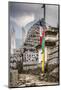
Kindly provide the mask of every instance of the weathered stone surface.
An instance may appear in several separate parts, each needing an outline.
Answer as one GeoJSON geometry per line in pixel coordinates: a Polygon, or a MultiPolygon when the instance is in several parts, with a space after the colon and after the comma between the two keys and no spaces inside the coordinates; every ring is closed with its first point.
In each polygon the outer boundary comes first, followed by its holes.
{"type": "Polygon", "coordinates": [[[57,66],[58,68],[58,64],[52,64],[48,65],[48,72],[50,72],[56,68],[57,66]]]}
{"type": "Polygon", "coordinates": [[[18,70],[12,70],[11,68],[10,73],[11,73],[10,76],[10,80],[11,78],[10,83],[11,88],[12,87],[16,87],[17,86],[18,78],[18,70]]]}
{"type": "Polygon", "coordinates": [[[58,57],[58,50],[52,54],[48,55],[48,60],[49,60],[56,57],[57,59],[58,57]]]}
{"type": "Polygon", "coordinates": [[[54,82],[58,82],[59,80],[58,68],[57,66],[53,71],[50,72],[48,77],[48,81],[54,82]]]}

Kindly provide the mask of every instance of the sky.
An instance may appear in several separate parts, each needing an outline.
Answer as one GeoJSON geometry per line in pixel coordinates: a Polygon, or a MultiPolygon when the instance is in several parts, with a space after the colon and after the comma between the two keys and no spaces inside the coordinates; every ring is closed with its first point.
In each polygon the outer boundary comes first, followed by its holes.
{"type": "MultiPolygon", "coordinates": [[[[15,2],[9,4],[9,8],[10,18],[12,18],[18,25],[23,26],[24,26],[28,23],[36,19],[42,18],[43,16],[43,8],[41,8],[42,6],[42,4],[33,4],[19,3],[13,3],[15,2]]],[[[58,21],[58,6],[56,5],[46,5],[46,22],[50,24],[51,26],[55,26],[56,28],[58,21]]]]}
{"type": "MultiPolygon", "coordinates": [[[[22,37],[21,33],[22,35],[22,29],[20,28],[24,27],[29,23],[35,20],[37,21],[38,20],[42,18],[43,18],[44,14],[44,9],[42,8],[42,4],[34,4],[24,3],[20,3],[10,2],[9,5],[9,18],[10,16],[9,20],[14,23],[16,24],[14,26],[16,30],[16,38],[21,39],[22,37]]],[[[58,5],[46,5],[46,12],[45,10],[46,13],[45,18],[45,22],[49,24],[49,25],[53,27],[57,27],[58,23],[58,5]]]]}

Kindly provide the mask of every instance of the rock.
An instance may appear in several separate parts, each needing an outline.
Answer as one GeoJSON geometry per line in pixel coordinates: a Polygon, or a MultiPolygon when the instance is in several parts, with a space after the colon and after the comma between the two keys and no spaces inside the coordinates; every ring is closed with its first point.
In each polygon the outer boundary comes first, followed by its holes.
{"type": "Polygon", "coordinates": [[[53,71],[50,72],[48,77],[48,81],[54,82],[58,82],[59,80],[58,68],[57,66],[53,71]]]}
{"type": "Polygon", "coordinates": [[[10,84],[11,82],[10,86],[13,87],[17,87],[18,79],[18,70],[10,70],[10,74],[11,72],[10,77],[11,81],[10,84]]]}
{"type": "Polygon", "coordinates": [[[51,64],[49,65],[48,63],[48,73],[55,69],[57,66],[58,68],[58,64],[51,64]]]}

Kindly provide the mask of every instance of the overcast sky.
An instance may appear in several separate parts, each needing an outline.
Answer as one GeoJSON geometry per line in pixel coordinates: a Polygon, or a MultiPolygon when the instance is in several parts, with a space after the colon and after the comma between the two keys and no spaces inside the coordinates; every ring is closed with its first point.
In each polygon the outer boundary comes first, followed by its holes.
{"type": "MultiPolygon", "coordinates": [[[[20,42],[17,42],[17,46],[21,47],[20,46],[20,44],[21,44],[23,40],[22,39],[23,37],[22,32],[22,30],[23,32],[22,27],[25,27],[27,25],[29,28],[29,24],[27,23],[33,22],[35,19],[36,21],[44,17],[44,9],[41,7],[44,5],[40,4],[31,4],[27,3],[29,4],[23,3],[16,3],[12,2],[14,3],[9,3],[9,13],[10,19],[9,17],[10,21],[10,28],[11,26],[14,27],[16,35],[17,41],[18,41],[20,42]],[[21,40],[21,42],[19,41],[21,40]]],[[[45,22],[49,24],[50,26],[57,27],[58,21],[58,6],[56,5],[46,5],[46,12],[45,10],[46,13],[45,18],[45,22]]],[[[27,28],[25,29],[26,31],[27,33],[27,28]]]]}
{"type": "MultiPolygon", "coordinates": [[[[14,21],[20,26],[24,26],[28,23],[32,21],[37,20],[43,18],[43,8],[41,8],[42,6],[42,4],[33,4],[19,3],[13,3],[15,2],[11,3],[10,2],[9,7],[10,19],[14,21]]],[[[50,25],[56,27],[57,27],[58,21],[58,6],[56,5],[46,5],[46,22],[50,25]]]]}

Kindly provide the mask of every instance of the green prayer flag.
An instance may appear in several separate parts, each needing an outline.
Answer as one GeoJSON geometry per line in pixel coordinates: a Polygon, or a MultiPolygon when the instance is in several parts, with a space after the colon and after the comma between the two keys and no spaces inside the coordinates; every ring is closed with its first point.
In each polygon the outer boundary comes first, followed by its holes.
{"type": "Polygon", "coordinates": [[[45,38],[43,38],[42,43],[42,49],[44,49],[45,45],[45,38]]]}

